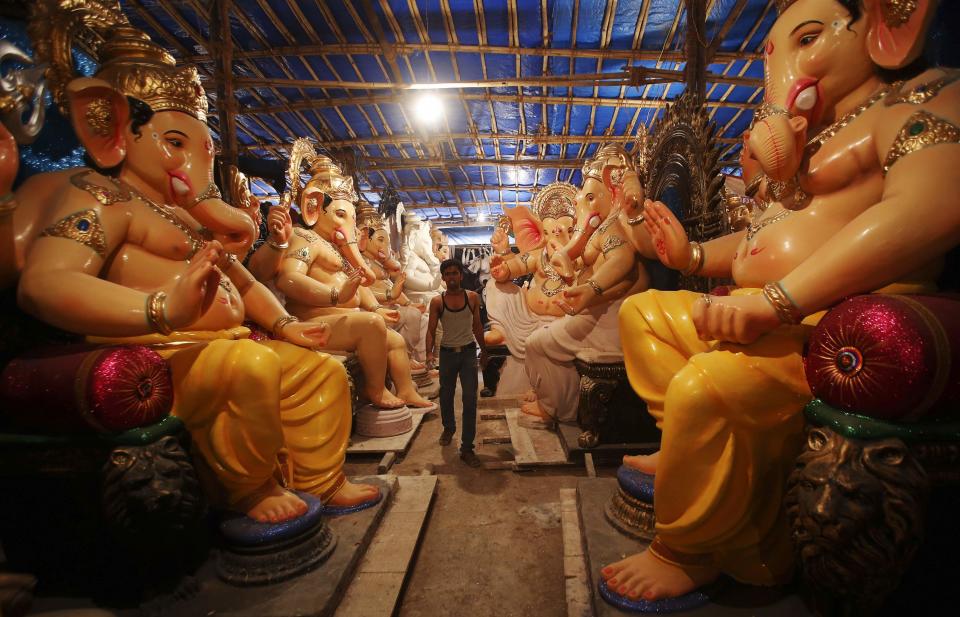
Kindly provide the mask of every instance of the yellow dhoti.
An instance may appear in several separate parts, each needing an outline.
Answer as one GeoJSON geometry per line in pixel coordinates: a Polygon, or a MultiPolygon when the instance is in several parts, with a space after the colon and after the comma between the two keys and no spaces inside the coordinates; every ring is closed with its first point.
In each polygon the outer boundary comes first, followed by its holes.
{"type": "MultiPolygon", "coordinates": [[[[691,318],[691,306],[700,294],[685,291],[671,292],[649,291],[630,297],[622,306],[619,317],[627,374],[632,387],[645,400],[663,435],[655,482],[656,532],[669,549],[692,555],[707,556],[722,571],[746,583],[770,585],[787,581],[792,571],[793,556],[782,506],[783,485],[802,446],[803,418],[801,411],[812,397],[805,378],[801,356],[804,340],[822,313],[807,319],[802,326],[784,326],[748,346],[700,340],[691,318]]],[[[758,294],[760,290],[736,290],[735,294],[758,294]]]]}
{"type": "Polygon", "coordinates": [[[151,345],[171,366],[174,388],[173,414],[183,420],[195,445],[225,491],[227,505],[244,510],[271,482],[278,465],[278,453],[285,452],[291,472],[290,488],[314,494],[326,501],[346,481],[342,469],[351,426],[350,391],[344,366],[328,355],[279,341],[254,342],[246,338],[250,332],[245,327],[218,332],[174,333],[170,338],[154,335],[121,341],[151,345]]]}

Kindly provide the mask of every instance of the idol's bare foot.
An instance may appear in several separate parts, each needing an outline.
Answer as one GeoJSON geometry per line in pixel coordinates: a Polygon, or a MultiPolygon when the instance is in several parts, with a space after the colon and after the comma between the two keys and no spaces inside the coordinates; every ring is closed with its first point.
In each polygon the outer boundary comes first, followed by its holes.
{"type": "Polygon", "coordinates": [[[623,464],[628,467],[638,470],[649,475],[655,475],[660,452],[658,451],[649,455],[625,455],[623,458],[623,464]]]}
{"type": "Polygon", "coordinates": [[[682,567],[665,563],[648,551],[644,551],[604,567],[601,571],[601,576],[605,580],[610,591],[632,600],[643,599],[648,601],[679,597],[715,580],[719,575],[719,571],[711,566],[702,566],[682,567]]]}
{"type": "Polygon", "coordinates": [[[365,393],[365,397],[373,406],[383,409],[395,409],[405,406],[404,400],[396,396],[385,388],[378,391],[376,389],[372,392],[368,389],[365,393]]]}
{"type": "Polygon", "coordinates": [[[368,502],[374,501],[380,497],[380,490],[377,486],[368,484],[353,483],[346,481],[341,487],[330,499],[326,505],[330,505],[347,507],[359,505],[368,502]]]}
{"type": "Polygon", "coordinates": [[[553,419],[541,406],[538,400],[525,403],[521,405],[521,412],[541,419],[547,422],[551,422],[553,419]]]}
{"type": "Polygon", "coordinates": [[[398,392],[398,396],[405,402],[407,406],[411,406],[419,408],[433,407],[435,404],[419,395],[416,390],[413,390],[408,392],[398,392]]]}
{"type": "Polygon", "coordinates": [[[247,516],[261,523],[279,523],[296,518],[307,512],[307,504],[299,497],[293,493],[284,489],[276,483],[264,493],[259,494],[247,501],[253,505],[246,509],[247,516]]]}
{"type": "Polygon", "coordinates": [[[525,402],[535,402],[538,398],[534,389],[530,389],[523,395],[521,399],[525,402]]]}

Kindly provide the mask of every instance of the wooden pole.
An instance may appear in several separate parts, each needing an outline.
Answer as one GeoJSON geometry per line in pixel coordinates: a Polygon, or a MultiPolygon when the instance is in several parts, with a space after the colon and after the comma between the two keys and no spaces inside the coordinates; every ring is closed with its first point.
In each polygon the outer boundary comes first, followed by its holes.
{"type": "Polygon", "coordinates": [[[210,25],[211,38],[210,42],[212,51],[217,60],[214,71],[217,93],[217,107],[220,131],[221,150],[219,171],[220,185],[228,202],[235,202],[238,196],[230,195],[229,166],[238,164],[238,147],[236,126],[237,102],[234,93],[234,84],[232,71],[233,55],[233,46],[230,28],[230,12],[233,0],[214,0],[211,6],[210,25]]]}

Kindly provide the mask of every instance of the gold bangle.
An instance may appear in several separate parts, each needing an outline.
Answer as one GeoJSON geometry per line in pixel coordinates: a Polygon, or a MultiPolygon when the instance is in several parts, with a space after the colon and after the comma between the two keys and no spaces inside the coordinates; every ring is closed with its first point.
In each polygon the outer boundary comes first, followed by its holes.
{"type": "Polygon", "coordinates": [[[19,204],[18,204],[15,193],[10,192],[0,197],[0,216],[5,216],[14,212],[17,208],[19,204]]]}
{"type": "Polygon", "coordinates": [[[803,315],[800,310],[790,298],[779,282],[765,284],[762,289],[763,296],[771,305],[774,309],[780,321],[785,324],[794,325],[798,324],[803,320],[803,315]]]}
{"type": "Polygon", "coordinates": [[[147,298],[145,311],[147,320],[149,325],[153,331],[166,335],[172,334],[173,330],[166,317],[165,312],[165,305],[167,297],[165,292],[159,291],[150,294],[147,298]]]}
{"type": "Polygon", "coordinates": [[[703,267],[705,255],[702,244],[699,242],[690,242],[691,254],[690,261],[686,269],[682,270],[681,274],[685,276],[690,276],[699,272],[703,267]]]}
{"type": "Polygon", "coordinates": [[[275,242],[272,238],[268,238],[267,242],[266,242],[269,247],[275,250],[280,251],[284,251],[289,248],[289,241],[283,243],[279,243],[275,242]]]}
{"type": "Polygon", "coordinates": [[[586,282],[587,285],[589,285],[597,296],[601,296],[604,291],[599,284],[592,279],[588,279],[586,282]]]}
{"type": "Polygon", "coordinates": [[[287,314],[289,315],[284,315],[278,318],[274,323],[271,330],[275,338],[282,338],[281,332],[283,327],[284,327],[290,323],[299,322],[300,320],[295,316],[287,314]]]}
{"type": "Polygon", "coordinates": [[[336,307],[339,303],[340,288],[331,285],[330,290],[330,303],[332,307],[336,307]]]}

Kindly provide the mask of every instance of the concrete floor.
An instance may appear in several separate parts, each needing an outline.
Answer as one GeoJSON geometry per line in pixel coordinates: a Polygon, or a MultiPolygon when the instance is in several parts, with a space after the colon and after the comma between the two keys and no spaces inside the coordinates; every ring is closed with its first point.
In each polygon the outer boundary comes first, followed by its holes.
{"type": "MultiPolygon", "coordinates": [[[[458,459],[459,433],[448,447],[437,444],[442,428],[438,412],[426,417],[406,456],[390,470],[397,475],[437,474],[438,486],[433,507],[397,613],[401,617],[566,616],[560,518],[559,489],[575,487],[577,478],[585,476],[583,468],[519,472],[468,467],[458,459]]],[[[480,420],[483,402],[480,398],[476,451],[484,462],[513,460],[509,444],[482,445],[483,437],[505,437],[509,435],[505,420],[480,420]]],[[[350,475],[375,473],[378,458],[363,460],[352,458],[347,461],[346,472],[350,475]]],[[[459,428],[461,404],[458,391],[456,405],[459,428]]]]}

